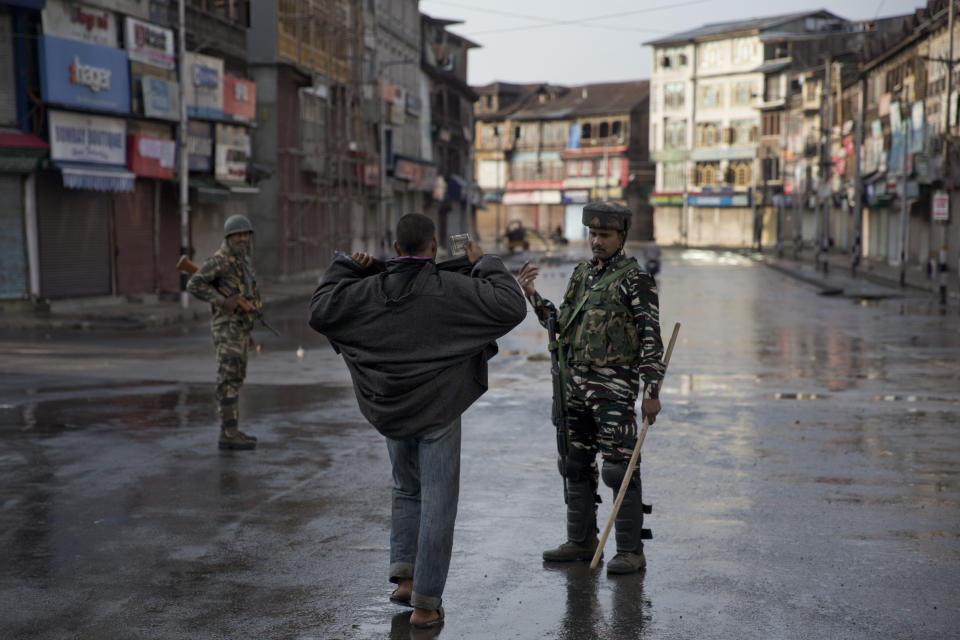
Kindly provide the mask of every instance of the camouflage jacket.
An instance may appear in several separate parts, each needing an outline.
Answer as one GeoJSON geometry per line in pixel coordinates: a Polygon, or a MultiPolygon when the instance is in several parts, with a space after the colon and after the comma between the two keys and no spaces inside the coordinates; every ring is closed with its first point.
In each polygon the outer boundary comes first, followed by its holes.
{"type": "MultiPolygon", "coordinates": [[[[637,351],[632,357],[606,362],[593,363],[585,361],[582,348],[578,348],[571,338],[578,336],[581,341],[592,334],[591,323],[597,321],[581,312],[576,316],[562,338],[568,362],[579,378],[591,378],[593,373],[602,378],[617,378],[637,384],[639,375],[649,388],[651,398],[657,398],[664,372],[662,360],[663,345],[660,333],[658,292],[653,278],[638,268],[628,270],[618,280],[613,292],[619,299],[618,307],[622,307],[632,319],[632,327],[625,328],[634,334],[625,336],[623,343],[632,345],[637,351]]],[[[596,260],[579,265],[575,270],[565,293],[558,318],[564,318],[571,314],[570,306],[578,305],[577,292],[589,289],[607,274],[625,265],[628,259],[621,250],[600,268],[596,260]]],[[[558,312],[552,302],[535,293],[530,301],[541,324],[545,326],[550,315],[558,312]]]]}
{"type": "Polygon", "coordinates": [[[239,293],[252,302],[258,312],[262,309],[259,290],[253,270],[246,255],[240,256],[231,252],[225,240],[216,252],[208,258],[187,283],[187,290],[199,299],[211,303],[212,323],[214,327],[231,322],[239,322],[244,329],[249,331],[254,325],[254,316],[239,309],[232,314],[227,312],[222,305],[226,297],[216,290],[216,286],[222,287],[233,293],[239,293]]]}

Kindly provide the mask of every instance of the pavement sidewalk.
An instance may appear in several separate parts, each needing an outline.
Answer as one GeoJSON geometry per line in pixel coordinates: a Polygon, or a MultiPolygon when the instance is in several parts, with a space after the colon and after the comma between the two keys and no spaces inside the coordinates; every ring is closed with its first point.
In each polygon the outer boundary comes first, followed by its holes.
{"type": "MultiPolygon", "coordinates": [[[[848,253],[834,252],[826,255],[827,269],[823,269],[823,257],[818,264],[813,249],[806,249],[794,260],[789,250],[784,252],[784,257],[778,257],[772,248],[752,254],[755,259],[780,272],[818,287],[823,295],[840,295],[853,298],[872,299],[898,297],[921,297],[928,296],[935,300],[940,299],[941,274],[935,274],[931,279],[926,271],[915,266],[908,267],[905,271],[904,285],[900,286],[900,267],[878,260],[862,259],[854,274],[851,268],[851,257],[848,253]]],[[[947,304],[956,304],[960,299],[960,281],[955,271],[949,271],[943,275],[942,281],[946,286],[947,304]]]]}
{"type": "MultiPolygon", "coordinates": [[[[162,298],[154,295],[123,297],[114,296],[57,300],[51,301],[48,308],[41,308],[28,301],[0,302],[0,332],[21,332],[146,330],[208,322],[210,315],[209,305],[191,297],[188,308],[182,308],[179,298],[162,298]]],[[[264,283],[261,287],[261,295],[268,319],[270,306],[293,302],[302,302],[305,308],[317,284],[316,275],[284,282],[264,283]]]]}

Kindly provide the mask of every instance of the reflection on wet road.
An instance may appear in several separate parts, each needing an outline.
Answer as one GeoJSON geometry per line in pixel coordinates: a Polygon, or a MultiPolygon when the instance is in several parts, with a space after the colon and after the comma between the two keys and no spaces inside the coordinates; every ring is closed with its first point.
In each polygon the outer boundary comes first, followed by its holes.
{"type": "MultiPolygon", "coordinates": [[[[651,638],[956,638],[960,615],[960,487],[960,322],[921,297],[871,301],[819,296],[814,290],[730,252],[666,252],[661,279],[662,326],[683,325],[662,396],[664,411],[646,438],[642,466],[645,500],[653,503],[647,575],[612,578],[583,566],[544,566],[539,553],[564,537],[564,506],[555,461],[545,334],[531,315],[500,343],[501,352],[491,363],[490,391],[464,415],[462,488],[453,563],[444,600],[448,621],[439,634],[411,630],[407,613],[388,603],[389,465],[382,439],[361,420],[343,363],[304,323],[305,305],[269,311],[283,338],[257,332],[262,342],[241,397],[242,420],[262,441],[256,453],[216,451],[212,353],[205,327],[149,334],[63,338],[15,337],[0,340],[0,637],[21,638],[501,638],[566,639],[651,638]]],[[[560,260],[545,266],[537,288],[558,301],[574,263],[560,260]]],[[[605,520],[612,498],[605,488],[599,516],[605,520]]]]}

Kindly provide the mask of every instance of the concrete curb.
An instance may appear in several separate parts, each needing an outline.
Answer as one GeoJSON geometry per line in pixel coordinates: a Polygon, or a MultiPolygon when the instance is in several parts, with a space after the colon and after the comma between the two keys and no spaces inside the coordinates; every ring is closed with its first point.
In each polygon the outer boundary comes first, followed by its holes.
{"type": "MultiPolygon", "coordinates": [[[[197,304],[185,310],[176,303],[152,305],[149,310],[135,303],[117,305],[108,311],[98,310],[85,313],[80,310],[76,313],[47,313],[31,311],[0,312],[0,332],[12,333],[25,332],[85,332],[110,331],[129,332],[153,330],[177,326],[188,326],[209,321],[210,314],[205,305],[197,304]]],[[[312,284],[309,293],[295,293],[267,294],[264,298],[265,306],[281,305],[303,301],[305,310],[312,288],[312,284]]]]}

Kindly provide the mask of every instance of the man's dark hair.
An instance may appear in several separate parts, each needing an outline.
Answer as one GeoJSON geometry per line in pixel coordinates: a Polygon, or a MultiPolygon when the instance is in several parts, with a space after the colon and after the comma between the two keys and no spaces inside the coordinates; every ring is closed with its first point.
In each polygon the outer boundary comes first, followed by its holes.
{"type": "Polygon", "coordinates": [[[428,216],[418,213],[410,213],[402,216],[397,223],[396,232],[396,242],[401,252],[405,255],[413,255],[423,253],[429,246],[431,241],[435,235],[436,229],[434,222],[428,216]]]}

